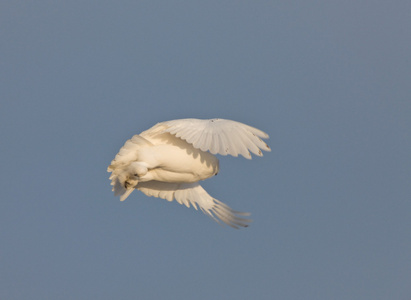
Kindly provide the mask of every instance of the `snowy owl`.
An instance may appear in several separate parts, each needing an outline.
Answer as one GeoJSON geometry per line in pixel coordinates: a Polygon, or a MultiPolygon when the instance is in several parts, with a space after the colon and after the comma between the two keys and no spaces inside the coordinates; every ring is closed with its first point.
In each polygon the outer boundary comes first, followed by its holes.
{"type": "Polygon", "coordinates": [[[263,131],[236,121],[221,119],[202,120],[198,119],[180,119],[159,123],[147,130],[127,140],[107,169],[111,174],[110,178],[114,193],[122,202],[136,189],[147,195],[161,198],[170,201],[175,200],[179,203],[190,207],[190,203],[197,211],[197,206],[206,214],[219,223],[221,221],[234,228],[247,227],[251,220],[246,217],[250,214],[233,210],[225,204],[210,196],[198,183],[219,173],[219,161],[214,154],[238,156],[240,154],[247,159],[251,159],[250,151],[258,156],[262,156],[262,150],[271,151],[269,147],[261,138],[266,139],[270,136],[263,131]]]}

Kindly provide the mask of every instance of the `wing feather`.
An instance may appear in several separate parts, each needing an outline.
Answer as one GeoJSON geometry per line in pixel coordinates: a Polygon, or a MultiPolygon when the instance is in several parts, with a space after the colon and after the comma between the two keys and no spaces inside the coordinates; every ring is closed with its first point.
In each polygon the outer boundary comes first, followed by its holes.
{"type": "Polygon", "coordinates": [[[221,221],[227,225],[236,228],[243,227],[247,227],[251,219],[244,218],[250,214],[236,211],[220,201],[212,197],[203,189],[199,183],[170,183],[155,181],[150,181],[148,182],[140,182],[136,188],[148,196],[153,196],[171,201],[174,199],[180,204],[190,207],[191,204],[197,211],[198,208],[217,222],[221,224],[221,221]]]}
{"type": "Polygon", "coordinates": [[[179,119],[160,123],[144,133],[158,133],[158,130],[151,129],[158,129],[160,125],[164,130],[161,132],[167,132],[175,136],[184,140],[198,149],[216,154],[237,156],[240,154],[249,160],[251,157],[250,151],[256,155],[262,156],[262,150],[267,151],[271,151],[268,145],[262,140],[269,138],[268,134],[254,127],[238,122],[230,120],[220,119],[201,120],[197,119],[179,119]]]}

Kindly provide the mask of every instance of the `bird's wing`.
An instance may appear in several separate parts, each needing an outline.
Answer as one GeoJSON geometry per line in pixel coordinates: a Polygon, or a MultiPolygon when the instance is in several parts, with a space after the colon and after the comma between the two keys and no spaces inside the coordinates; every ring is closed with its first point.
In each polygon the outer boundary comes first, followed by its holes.
{"type": "Polygon", "coordinates": [[[221,119],[199,120],[201,119],[180,119],[159,123],[141,134],[141,136],[152,136],[167,132],[193,145],[195,148],[211,152],[212,154],[231,155],[236,157],[240,154],[246,158],[251,159],[250,151],[256,155],[262,156],[262,150],[271,151],[269,147],[261,138],[267,139],[269,135],[258,129],[236,121],[221,119]]]}
{"type": "Polygon", "coordinates": [[[183,204],[190,208],[190,203],[197,211],[197,206],[207,215],[214,219],[218,224],[221,221],[230,226],[235,228],[246,227],[251,220],[244,218],[250,214],[236,211],[227,206],[227,205],[212,197],[203,189],[199,183],[170,183],[155,181],[150,181],[148,182],[140,182],[136,188],[148,196],[153,196],[171,201],[175,199],[178,203],[183,204]]]}

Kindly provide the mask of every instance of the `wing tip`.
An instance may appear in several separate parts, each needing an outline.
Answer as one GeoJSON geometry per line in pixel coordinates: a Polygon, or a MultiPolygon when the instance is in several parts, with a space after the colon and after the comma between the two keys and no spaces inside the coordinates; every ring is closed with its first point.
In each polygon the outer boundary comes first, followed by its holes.
{"type": "Polygon", "coordinates": [[[205,213],[210,216],[218,223],[223,226],[222,221],[224,224],[236,229],[240,229],[241,227],[245,228],[249,226],[252,221],[252,219],[247,218],[251,213],[237,211],[232,209],[227,205],[218,200],[213,198],[214,207],[206,211],[205,213]]]}

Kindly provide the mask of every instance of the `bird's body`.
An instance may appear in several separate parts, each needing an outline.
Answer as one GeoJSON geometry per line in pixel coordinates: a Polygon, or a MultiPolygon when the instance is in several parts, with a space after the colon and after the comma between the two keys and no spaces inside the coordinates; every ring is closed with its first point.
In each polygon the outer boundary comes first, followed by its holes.
{"type": "Polygon", "coordinates": [[[250,220],[243,218],[247,214],[234,211],[224,204],[208,195],[198,182],[216,175],[219,170],[219,161],[214,154],[231,155],[236,156],[240,154],[247,158],[251,158],[249,150],[262,157],[261,149],[268,151],[271,149],[258,137],[268,138],[267,134],[253,127],[234,121],[219,119],[206,120],[190,119],[183,119],[159,123],[148,130],[134,136],[126,142],[108,168],[108,172],[112,172],[110,177],[115,195],[119,195],[121,201],[125,200],[135,188],[150,196],[159,197],[171,201],[175,198],[180,204],[193,205],[197,210],[197,204],[202,211],[215,219],[219,219],[232,227],[245,226],[250,220]]]}

